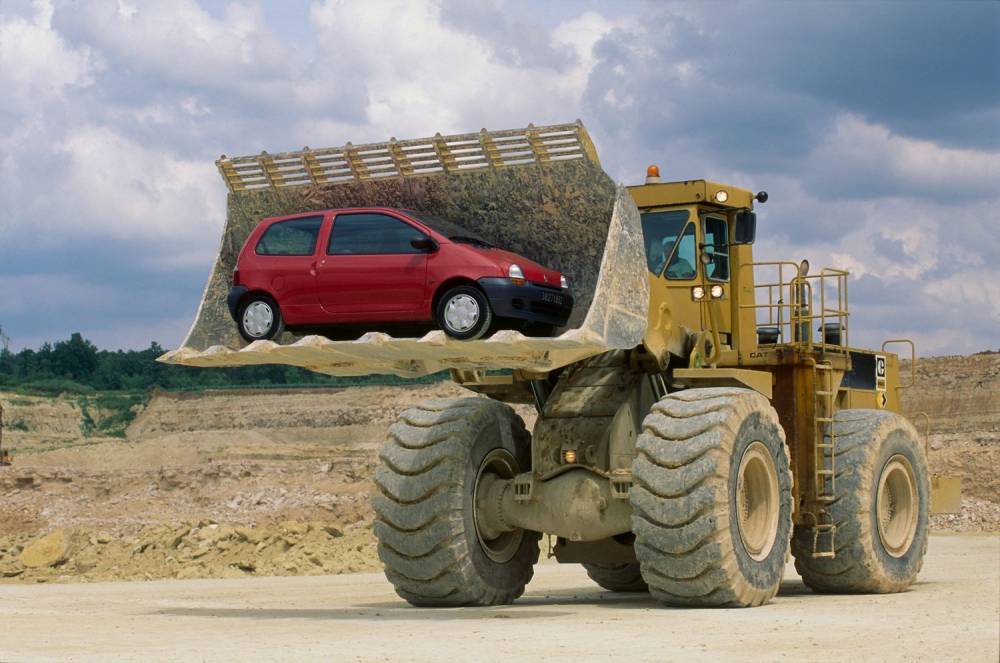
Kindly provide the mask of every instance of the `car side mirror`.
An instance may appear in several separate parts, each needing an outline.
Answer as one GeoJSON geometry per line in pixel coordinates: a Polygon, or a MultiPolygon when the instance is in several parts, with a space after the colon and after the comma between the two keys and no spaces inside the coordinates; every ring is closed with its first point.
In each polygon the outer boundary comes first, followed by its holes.
{"type": "Polygon", "coordinates": [[[756,224],[756,216],[755,212],[744,211],[737,213],[734,231],[734,244],[741,245],[746,245],[753,244],[755,240],[756,224]]]}
{"type": "Polygon", "coordinates": [[[437,244],[430,237],[424,237],[420,238],[411,239],[410,243],[413,248],[423,252],[434,252],[437,248],[437,244]]]}

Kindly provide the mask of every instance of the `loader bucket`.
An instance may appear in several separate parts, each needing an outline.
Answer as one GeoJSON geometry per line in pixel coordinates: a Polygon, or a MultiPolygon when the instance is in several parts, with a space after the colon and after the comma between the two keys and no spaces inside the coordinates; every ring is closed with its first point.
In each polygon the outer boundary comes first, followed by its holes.
{"type": "Polygon", "coordinates": [[[414,377],[449,369],[500,369],[551,370],[612,349],[628,349],[641,344],[647,321],[648,289],[639,214],[630,194],[602,171],[587,133],[580,122],[572,124],[401,141],[269,155],[220,159],[217,164],[230,190],[226,225],[217,257],[194,322],[182,347],[159,358],[163,362],[206,367],[227,367],[257,364],[288,364],[331,375],[391,374],[414,377]],[[226,305],[231,275],[246,238],[262,218],[322,209],[364,206],[387,206],[429,212],[459,223],[492,243],[565,273],[577,302],[566,327],[550,338],[529,337],[512,330],[500,330],[480,340],[461,342],[435,329],[418,338],[397,338],[374,330],[351,340],[332,340],[325,336],[284,334],[275,341],[242,342],[226,305]]]}

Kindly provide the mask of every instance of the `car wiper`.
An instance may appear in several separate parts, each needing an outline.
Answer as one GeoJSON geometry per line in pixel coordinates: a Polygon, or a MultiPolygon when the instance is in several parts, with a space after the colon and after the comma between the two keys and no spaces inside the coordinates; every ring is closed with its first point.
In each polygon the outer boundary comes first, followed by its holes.
{"type": "Polygon", "coordinates": [[[496,248],[496,247],[481,239],[475,237],[463,236],[460,235],[456,236],[449,236],[450,240],[461,243],[467,243],[482,246],[486,248],[496,248]]]}

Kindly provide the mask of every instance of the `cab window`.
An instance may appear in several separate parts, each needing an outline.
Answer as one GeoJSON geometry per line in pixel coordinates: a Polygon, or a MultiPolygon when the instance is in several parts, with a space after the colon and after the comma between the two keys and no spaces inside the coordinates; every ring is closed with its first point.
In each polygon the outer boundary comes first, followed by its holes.
{"type": "Polygon", "coordinates": [[[728,225],[726,219],[711,216],[704,219],[705,247],[705,253],[710,257],[705,267],[707,278],[717,281],[727,281],[729,277],[729,259],[728,250],[729,244],[728,225]]]}
{"type": "Polygon", "coordinates": [[[393,217],[375,213],[340,214],[335,218],[328,247],[329,255],[390,254],[423,253],[411,245],[411,240],[428,238],[426,234],[412,226],[393,217]]]}
{"type": "Polygon", "coordinates": [[[642,213],[641,219],[648,270],[657,277],[662,273],[667,262],[679,237],[684,233],[689,217],[689,212],[685,210],[653,212],[642,213]]]}
{"type": "Polygon", "coordinates": [[[255,249],[257,255],[280,256],[310,256],[314,253],[319,232],[323,220],[323,216],[316,216],[291,219],[274,223],[268,227],[259,240],[255,249]]]}
{"type": "Polygon", "coordinates": [[[689,222],[679,240],[675,251],[665,271],[667,279],[684,280],[691,279],[696,276],[697,253],[696,246],[696,231],[695,224],[689,222]]]}

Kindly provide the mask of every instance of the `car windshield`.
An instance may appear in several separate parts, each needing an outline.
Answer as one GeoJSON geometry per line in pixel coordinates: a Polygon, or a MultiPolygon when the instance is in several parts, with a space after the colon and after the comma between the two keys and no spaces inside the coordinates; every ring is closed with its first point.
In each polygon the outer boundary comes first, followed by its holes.
{"type": "Polygon", "coordinates": [[[411,210],[403,210],[408,214],[435,231],[445,236],[453,242],[474,244],[489,248],[495,248],[494,246],[482,238],[476,233],[457,224],[430,213],[411,210]]]}

